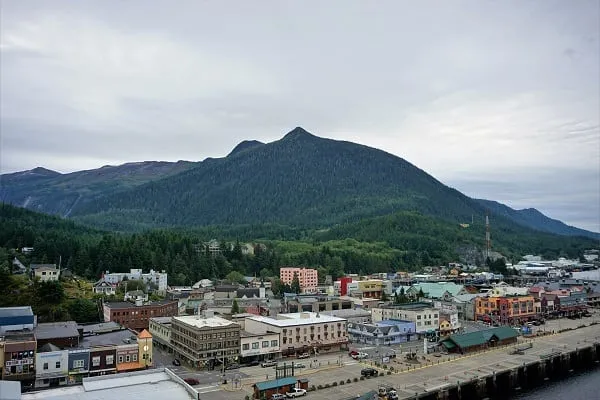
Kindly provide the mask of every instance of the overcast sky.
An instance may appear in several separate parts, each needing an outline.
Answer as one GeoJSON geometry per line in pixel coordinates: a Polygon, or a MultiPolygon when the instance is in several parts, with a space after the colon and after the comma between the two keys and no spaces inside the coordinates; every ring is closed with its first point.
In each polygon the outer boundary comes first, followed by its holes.
{"type": "Polygon", "coordinates": [[[41,166],[64,172],[143,160],[195,160],[226,155],[241,139],[272,141],[299,125],[319,136],[353,141],[382,149],[402,157],[470,196],[497,200],[516,208],[534,207],[552,217],[583,228],[600,232],[600,101],[599,4],[598,0],[482,1],[439,0],[435,1],[220,1],[38,1],[1,0],[0,41],[0,166],[2,174],[41,166]]]}

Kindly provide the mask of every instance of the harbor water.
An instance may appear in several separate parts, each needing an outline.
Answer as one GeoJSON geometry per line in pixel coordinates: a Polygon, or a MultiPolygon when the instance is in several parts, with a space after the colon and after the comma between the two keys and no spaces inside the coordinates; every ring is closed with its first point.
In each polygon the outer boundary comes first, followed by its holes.
{"type": "Polygon", "coordinates": [[[515,395],[510,399],[519,400],[592,400],[600,399],[600,368],[595,369],[570,376],[562,380],[551,382],[535,389],[515,395]]]}

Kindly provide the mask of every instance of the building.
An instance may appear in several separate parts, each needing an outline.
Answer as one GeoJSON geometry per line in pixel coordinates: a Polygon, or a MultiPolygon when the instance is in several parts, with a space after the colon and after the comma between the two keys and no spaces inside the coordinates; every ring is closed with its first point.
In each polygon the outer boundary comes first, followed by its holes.
{"type": "Polygon", "coordinates": [[[80,343],[80,336],[77,323],[74,321],[66,321],[62,322],[42,323],[37,325],[34,332],[37,340],[37,344],[38,348],[50,343],[62,349],[65,348],[71,348],[78,347],[80,343]]]}
{"type": "Polygon", "coordinates": [[[476,301],[476,320],[497,324],[520,324],[534,319],[538,316],[535,311],[533,295],[525,296],[488,297],[478,298],[476,301]]]}
{"type": "Polygon", "coordinates": [[[149,326],[149,331],[153,338],[153,342],[159,345],[159,347],[168,351],[171,352],[171,321],[172,317],[155,317],[150,319],[149,326]]]}
{"type": "Polygon", "coordinates": [[[457,311],[444,310],[440,310],[439,317],[439,327],[440,335],[443,336],[455,333],[457,333],[461,330],[462,326],[459,320],[458,313],[457,311]]]}
{"type": "Polygon", "coordinates": [[[258,316],[246,318],[245,325],[246,331],[255,333],[272,332],[279,334],[281,350],[283,355],[308,352],[315,352],[338,351],[346,347],[348,341],[347,332],[347,321],[341,318],[309,312],[279,314],[276,319],[268,317],[258,316]]]}
{"type": "Polygon", "coordinates": [[[116,353],[117,345],[99,345],[90,347],[90,361],[89,376],[98,376],[116,373],[116,353]]]}
{"type": "Polygon", "coordinates": [[[441,341],[442,345],[450,352],[460,353],[462,354],[494,347],[516,343],[519,334],[515,329],[508,327],[498,327],[469,333],[451,335],[447,338],[441,341]]]}
{"type": "Polygon", "coordinates": [[[355,297],[371,299],[381,299],[384,291],[385,286],[383,280],[377,279],[370,279],[366,280],[354,281],[347,283],[346,287],[348,295],[355,297]]]}
{"type": "Polygon", "coordinates": [[[526,287],[516,287],[500,284],[498,285],[494,285],[488,293],[488,297],[496,297],[517,296],[521,296],[528,295],[530,288],[526,287]]]}
{"type": "Polygon", "coordinates": [[[395,320],[385,320],[380,322],[371,324],[357,323],[348,323],[348,336],[353,343],[358,343],[378,346],[381,345],[390,345],[408,342],[417,338],[415,323],[411,321],[395,320]]]}
{"type": "Polygon", "coordinates": [[[318,273],[316,269],[301,268],[295,267],[281,267],[280,270],[280,279],[283,284],[291,285],[295,275],[297,276],[299,281],[301,291],[304,293],[311,293],[315,292],[318,285],[318,273]]]}
{"type": "Polygon", "coordinates": [[[348,284],[352,283],[354,278],[350,277],[341,277],[337,281],[333,283],[334,288],[334,292],[335,294],[340,296],[344,296],[348,295],[348,284]]]}
{"type": "Polygon", "coordinates": [[[125,293],[124,297],[124,301],[133,302],[139,301],[146,302],[148,301],[148,294],[141,290],[135,290],[133,291],[129,291],[125,293]]]}
{"type": "Polygon", "coordinates": [[[421,290],[426,297],[432,299],[445,300],[449,300],[453,297],[459,295],[467,294],[468,293],[463,285],[458,284],[451,282],[421,282],[423,283],[418,283],[412,286],[414,293],[419,293],[421,290]]]}
{"type": "Polygon", "coordinates": [[[22,306],[18,307],[8,307],[0,308],[0,336],[9,331],[33,330],[37,322],[30,306],[22,306]]]}
{"type": "Polygon", "coordinates": [[[3,363],[0,367],[1,380],[7,380],[20,381],[33,384],[36,378],[35,371],[36,338],[32,332],[19,331],[21,332],[5,332],[0,338],[0,352],[2,352],[3,363]]]}
{"type": "Polygon", "coordinates": [[[175,354],[182,360],[195,367],[207,366],[212,369],[217,361],[227,362],[238,357],[240,352],[240,326],[234,322],[218,317],[214,317],[208,313],[202,316],[198,315],[173,317],[171,321],[171,345],[175,354]]]}
{"type": "Polygon", "coordinates": [[[90,364],[90,350],[86,348],[87,349],[68,349],[68,384],[82,383],[83,378],[88,376],[90,364]]]}
{"type": "Polygon", "coordinates": [[[342,298],[323,295],[311,294],[306,294],[284,293],[284,306],[288,313],[305,312],[319,312],[341,310],[349,310],[354,308],[354,304],[351,300],[342,298]]]}
{"type": "Polygon", "coordinates": [[[161,301],[153,302],[143,304],[139,302],[135,304],[127,302],[105,302],[103,306],[104,322],[114,321],[130,329],[138,331],[149,328],[149,319],[155,317],[169,317],[178,315],[178,301],[165,300],[161,301]]]}
{"type": "Polygon", "coordinates": [[[53,388],[41,391],[25,393],[21,396],[21,400],[89,400],[112,399],[117,400],[131,398],[150,400],[176,399],[181,400],[197,400],[200,394],[170,371],[162,368],[104,376],[85,378],[81,385],[66,387],[53,388]]]}
{"type": "Polygon", "coordinates": [[[286,393],[291,391],[295,388],[301,388],[307,390],[308,388],[308,379],[298,379],[294,377],[284,377],[273,380],[258,382],[253,385],[254,390],[253,399],[271,399],[274,393],[286,393]]]}
{"type": "Polygon", "coordinates": [[[115,295],[117,290],[117,284],[108,282],[103,278],[93,284],[93,292],[96,294],[111,295],[115,295]]]}
{"type": "Polygon", "coordinates": [[[371,323],[371,312],[367,310],[358,308],[356,309],[345,309],[329,311],[325,311],[320,314],[325,315],[346,319],[348,323],[362,323],[366,324],[371,323]]]}
{"type": "Polygon", "coordinates": [[[164,293],[166,292],[168,285],[167,273],[164,271],[158,272],[151,269],[149,273],[143,273],[142,269],[130,269],[130,273],[111,273],[107,271],[103,276],[103,279],[108,283],[117,285],[126,278],[129,280],[140,280],[150,285],[150,284],[155,285],[158,291],[164,293]]]}
{"type": "Polygon", "coordinates": [[[256,360],[260,361],[277,358],[281,355],[280,340],[279,334],[271,332],[257,333],[253,333],[245,331],[240,331],[240,362],[247,362],[256,360]]]}
{"type": "Polygon", "coordinates": [[[66,385],[68,382],[69,371],[68,356],[68,350],[63,350],[51,344],[46,344],[38,350],[36,357],[36,375],[35,388],[42,388],[52,386],[59,386],[66,385]]]}
{"type": "Polygon", "coordinates": [[[54,281],[58,281],[60,276],[60,270],[55,267],[42,266],[33,270],[34,276],[38,279],[43,282],[54,281]]]}
{"type": "Polygon", "coordinates": [[[372,322],[378,322],[392,319],[409,321],[414,322],[418,333],[435,332],[439,326],[439,310],[432,307],[432,303],[417,302],[411,303],[372,308],[372,322]]]}

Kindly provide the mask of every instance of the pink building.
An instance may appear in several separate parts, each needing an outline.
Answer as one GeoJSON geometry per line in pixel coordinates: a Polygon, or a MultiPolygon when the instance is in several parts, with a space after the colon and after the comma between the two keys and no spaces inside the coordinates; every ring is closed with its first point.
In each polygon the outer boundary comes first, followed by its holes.
{"type": "Polygon", "coordinates": [[[292,267],[281,267],[280,270],[280,278],[281,282],[287,284],[291,284],[295,274],[297,274],[299,280],[300,286],[302,292],[315,292],[318,284],[318,274],[317,270],[313,269],[302,268],[292,267]]]}

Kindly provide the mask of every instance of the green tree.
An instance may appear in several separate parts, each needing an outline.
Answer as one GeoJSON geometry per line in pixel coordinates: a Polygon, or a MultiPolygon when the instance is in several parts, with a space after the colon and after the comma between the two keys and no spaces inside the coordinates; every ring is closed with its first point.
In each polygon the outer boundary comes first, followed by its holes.
{"type": "Polygon", "coordinates": [[[292,293],[300,294],[301,290],[299,279],[297,273],[294,273],[294,276],[291,283],[290,288],[292,293]]]}
{"type": "Polygon", "coordinates": [[[389,298],[386,292],[384,291],[382,291],[381,298],[380,300],[385,302],[389,301],[389,298]]]}
{"type": "Polygon", "coordinates": [[[238,304],[237,299],[234,298],[232,306],[231,313],[232,315],[241,313],[240,312],[240,308],[238,304]]]}
{"type": "Polygon", "coordinates": [[[245,279],[244,275],[237,271],[230,271],[225,277],[225,279],[233,283],[244,283],[245,279]]]}
{"type": "Polygon", "coordinates": [[[418,298],[421,299],[425,297],[425,295],[422,289],[423,288],[420,288],[418,294],[418,298]]]}
{"type": "Polygon", "coordinates": [[[99,311],[97,306],[95,302],[87,299],[76,299],[70,303],[69,308],[69,314],[77,323],[82,323],[99,322],[99,311]]]}

